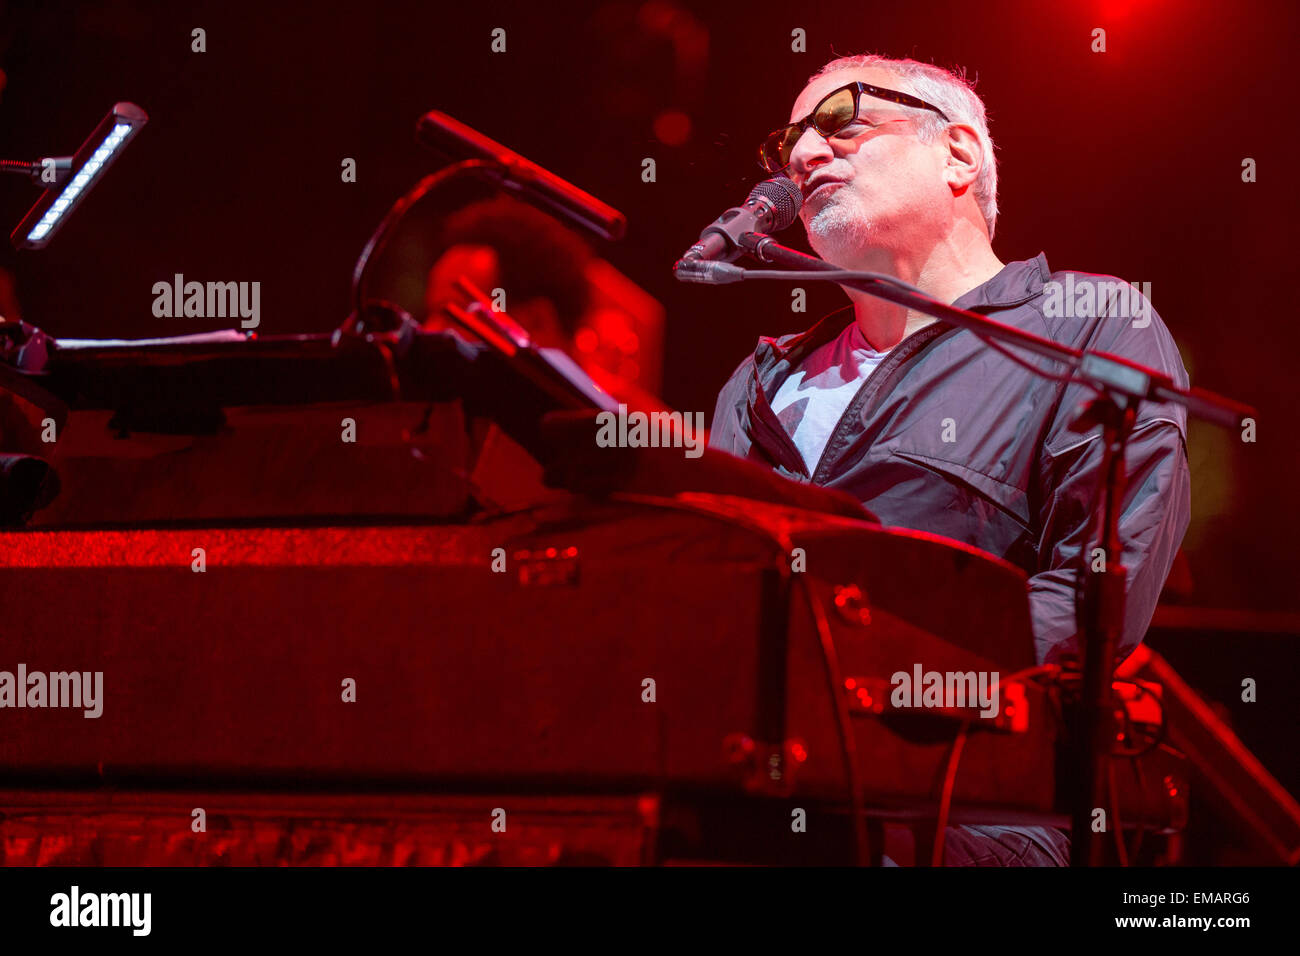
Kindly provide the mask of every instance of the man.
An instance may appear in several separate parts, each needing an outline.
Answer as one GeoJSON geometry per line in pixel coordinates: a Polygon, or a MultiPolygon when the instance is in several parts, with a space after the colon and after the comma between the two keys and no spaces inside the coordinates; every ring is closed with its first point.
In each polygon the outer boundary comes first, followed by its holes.
{"type": "MultiPolygon", "coordinates": [[[[649,412],[667,409],[661,400],[636,381],[617,372],[645,374],[637,359],[646,359],[655,348],[651,333],[661,327],[660,307],[612,267],[595,258],[585,241],[550,215],[521,200],[504,194],[470,203],[452,212],[443,222],[435,244],[438,254],[427,272],[424,330],[462,332],[443,311],[448,302],[464,307],[470,299],[458,288],[458,279],[465,278],[490,299],[498,289],[505,293],[505,313],[526,330],[538,348],[571,358],[599,387],[630,408],[649,412]]],[[[557,493],[544,487],[541,466],[487,417],[475,419],[470,431],[470,483],[476,498],[485,505],[503,510],[524,507],[557,493]]]]}
{"type": "Polygon", "coordinates": [[[425,290],[426,331],[457,328],[442,311],[448,301],[464,305],[467,299],[455,283],[463,276],[488,296],[498,287],[506,292],[505,312],[528,332],[537,347],[562,351],[582,367],[602,389],[634,408],[649,411],[668,408],[650,389],[657,387],[657,334],[662,325],[661,308],[615,269],[595,257],[582,239],[545,212],[510,196],[502,195],[465,205],[446,218],[437,241],[438,255],[428,272],[425,290]]]}
{"type": "MultiPolygon", "coordinates": [[[[938,533],[1003,557],[1025,568],[1038,662],[1059,663],[1080,653],[1074,594],[1095,539],[1092,505],[1100,477],[1100,430],[1073,432],[1069,424],[1090,393],[1080,386],[1038,376],[960,329],[847,288],[852,305],[799,334],[761,340],[719,393],[710,444],[770,466],[788,477],[850,492],[885,523],[938,533]]],[[[915,61],[865,56],[835,59],[813,77],[793,105],[790,123],[763,142],[764,168],[788,175],[805,194],[800,216],[814,251],[839,267],[892,274],[941,300],[1071,346],[1115,353],[1166,372],[1181,386],[1188,380],[1172,337],[1145,297],[1112,277],[1050,272],[1044,256],[1004,265],[990,247],[997,216],[996,166],[983,103],[961,76],[915,61]]],[[[1180,407],[1144,403],[1139,407],[1127,457],[1128,480],[1120,524],[1127,578],[1126,620],[1118,654],[1122,660],[1142,638],[1190,517],[1185,414],[1180,407]]],[[[952,827],[944,843],[948,865],[1065,865],[1069,843],[1060,830],[1026,827],[952,827]]],[[[1021,360],[1060,376],[1064,367],[1021,351],[1021,360]]]]}
{"type": "Polygon", "coordinates": [[[588,307],[590,294],[586,271],[592,256],[587,244],[552,217],[522,201],[504,195],[471,204],[452,213],[443,225],[439,243],[442,250],[429,270],[426,288],[426,328],[446,327],[446,320],[439,314],[444,302],[461,300],[454,283],[461,274],[490,295],[494,288],[505,288],[510,294],[505,310],[528,331],[538,346],[571,350],[573,337],[588,307]]]}

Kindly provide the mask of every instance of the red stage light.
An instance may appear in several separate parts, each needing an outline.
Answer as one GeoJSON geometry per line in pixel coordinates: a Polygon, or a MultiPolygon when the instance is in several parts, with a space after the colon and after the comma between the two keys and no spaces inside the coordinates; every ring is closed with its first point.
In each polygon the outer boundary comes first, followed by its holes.
{"type": "Polygon", "coordinates": [[[688,141],[691,131],[691,121],[685,113],[677,110],[667,110],[660,113],[655,119],[653,125],[655,136],[666,145],[675,147],[684,145],[688,141]]]}

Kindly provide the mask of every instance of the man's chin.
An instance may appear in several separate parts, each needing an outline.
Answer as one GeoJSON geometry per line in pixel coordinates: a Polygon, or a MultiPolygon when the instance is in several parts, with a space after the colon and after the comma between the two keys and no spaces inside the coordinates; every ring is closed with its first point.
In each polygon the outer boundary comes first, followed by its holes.
{"type": "Polygon", "coordinates": [[[813,250],[826,261],[833,262],[855,258],[854,254],[872,244],[875,230],[870,220],[863,217],[851,215],[849,211],[832,203],[828,203],[804,222],[806,235],[813,250]]]}

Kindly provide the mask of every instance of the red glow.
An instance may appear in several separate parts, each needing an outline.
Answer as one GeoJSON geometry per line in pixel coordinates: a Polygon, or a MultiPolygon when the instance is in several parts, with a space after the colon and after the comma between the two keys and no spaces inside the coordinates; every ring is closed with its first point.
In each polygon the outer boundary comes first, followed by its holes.
{"type": "Polygon", "coordinates": [[[691,121],[685,113],[675,110],[667,110],[660,113],[655,119],[653,125],[655,136],[666,145],[675,147],[684,145],[690,137],[691,129],[691,121]]]}
{"type": "MultiPolygon", "coordinates": [[[[1102,0],[1097,11],[1103,20],[1119,20],[1126,19],[1139,4],[1139,0],[1102,0]]],[[[1104,27],[1108,25],[1103,22],[1097,25],[1104,27]]]]}

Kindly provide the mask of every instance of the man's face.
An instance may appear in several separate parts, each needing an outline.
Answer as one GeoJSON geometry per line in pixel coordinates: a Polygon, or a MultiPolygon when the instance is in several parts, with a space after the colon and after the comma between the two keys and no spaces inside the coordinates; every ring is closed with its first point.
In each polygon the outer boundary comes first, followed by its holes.
{"type": "MultiPolygon", "coordinates": [[[[925,241],[928,236],[941,235],[952,213],[952,193],[944,178],[946,155],[943,136],[926,145],[916,135],[923,112],[864,94],[860,95],[858,119],[828,141],[810,127],[795,146],[786,173],[803,191],[805,201],[800,214],[812,247],[830,262],[848,262],[865,249],[904,249],[925,241]]],[[[856,80],[898,91],[902,84],[896,76],[877,68],[847,68],[817,78],[804,89],[792,107],[790,122],[803,120],[828,93],[856,80]]]]}

